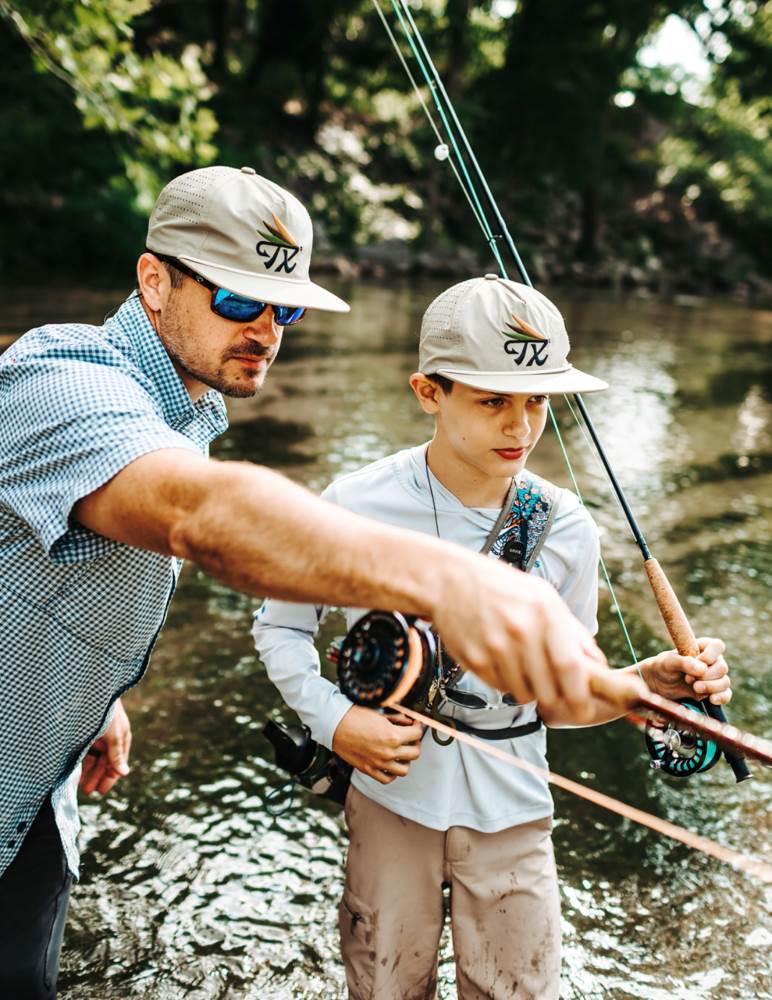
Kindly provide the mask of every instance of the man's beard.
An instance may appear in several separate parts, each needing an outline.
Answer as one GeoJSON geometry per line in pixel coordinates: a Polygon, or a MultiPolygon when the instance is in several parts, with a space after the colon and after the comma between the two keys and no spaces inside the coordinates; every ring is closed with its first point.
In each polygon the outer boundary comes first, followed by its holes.
{"type": "MultiPolygon", "coordinates": [[[[173,358],[178,368],[187,375],[231,398],[248,398],[254,396],[262,390],[267,370],[275,357],[274,353],[266,349],[259,349],[254,346],[237,352],[240,357],[246,357],[265,358],[267,363],[260,382],[256,384],[252,381],[242,383],[226,375],[224,364],[213,372],[204,372],[199,370],[190,363],[178,355],[173,358]]],[[[221,360],[225,362],[234,355],[229,351],[221,360]]]]}
{"type": "Polygon", "coordinates": [[[237,347],[231,347],[220,359],[219,368],[205,370],[201,368],[194,358],[189,357],[185,349],[185,325],[172,302],[165,318],[164,328],[160,333],[166,350],[179,372],[227,396],[235,398],[246,398],[251,397],[261,390],[268,368],[276,356],[279,347],[268,348],[251,340],[237,347]],[[258,382],[251,380],[243,382],[226,374],[225,367],[228,360],[237,355],[243,357],[265,358],[266,365],[258,382]]]}

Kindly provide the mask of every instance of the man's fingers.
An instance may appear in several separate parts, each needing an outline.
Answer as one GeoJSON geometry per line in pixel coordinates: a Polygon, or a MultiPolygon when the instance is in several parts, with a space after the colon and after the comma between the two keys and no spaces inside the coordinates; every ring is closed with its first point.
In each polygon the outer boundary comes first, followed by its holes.
{"type": "Polygon", "coordinates": [[[85,778],[81,778],[80,786],[83,793],[89,795],[97,790],[105,775],[110,769],[105,756],[100,754],[98,757],[88,755],[86,759],[93,761],[85,778]]]}
{"type": "Polygon", "coordinates": [[[394,754],[394,760],[406,760],[411,761],[419,758],[421,750],[419,745],[413,743],[401,746],[394,754]]]}
{"type": "Polygon", "coordinates": [[[550,707],[557,707],[558,701],[562,699],[578,722],[591,720],[592,714],[592,697],[590,689],[590,669],[597,670],[600,663],[606,659],[599,660],[591,644],[585,641],[577,641],[577,630],[573,627],[574,623],[566,616],[566,621],[557,623],[558,627],[549,629],[546,634],[546,654],[549,661],[554,666],[553,675],[555,683],[552,687],[550,707]],[[577,657],[577,648],[582,652],[577,657]]]}
{"type": "Polygon", "coordinates": [[[121,776],[121,775],[116,774],[111,768],[102,778],[96,788],[99,794],[103,795],[110,791],[121,776]]]}

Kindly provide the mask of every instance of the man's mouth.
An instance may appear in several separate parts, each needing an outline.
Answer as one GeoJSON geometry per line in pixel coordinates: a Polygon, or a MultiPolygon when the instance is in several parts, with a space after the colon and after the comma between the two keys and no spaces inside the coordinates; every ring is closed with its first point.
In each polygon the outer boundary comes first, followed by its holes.
{"type": "Polygon", "coordinates": [[[253,350],[239,352],[231,352],[229,357],[244,363],[256,366],[262,363],[270,364],[273,359],[273,355],[266,351],[258,353],[253,350]]]}

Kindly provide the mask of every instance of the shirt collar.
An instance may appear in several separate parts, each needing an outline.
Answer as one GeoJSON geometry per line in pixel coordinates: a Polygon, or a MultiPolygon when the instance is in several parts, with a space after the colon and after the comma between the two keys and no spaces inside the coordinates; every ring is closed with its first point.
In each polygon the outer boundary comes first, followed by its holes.
{"type": "Polygon", "coordinates": [[[118,326],[129,338],[134,349],[137,362],[142,371],[152,382],[156,388],[166,421],[172,426],[202,416],[211,428],[211,439],[225,431],[228,425],[226,408],[221,394],[215,390],[210,390],[197,400],[193,402],[167,351],[149,320],[137,291],[133,291],[108,322],[118,326]]]}

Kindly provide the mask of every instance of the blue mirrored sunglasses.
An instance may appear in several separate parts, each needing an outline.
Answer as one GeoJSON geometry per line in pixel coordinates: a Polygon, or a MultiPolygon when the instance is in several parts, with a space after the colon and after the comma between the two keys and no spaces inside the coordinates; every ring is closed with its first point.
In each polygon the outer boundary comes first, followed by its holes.
{"type": "Polygon", "coordinates": [[[239,295],[220,287],[209,281],[176,258],[148,250],[158,259],[169,264],[184,274],[192,278],[212,292],[211,309],[216,314],[231,321],[245,323],[251,322],[258,318],[270,304],[275,322],[282,327],[294,325],[302,319],[307,311],[305,307],[281,305],[256,300],[239,295]]]}

